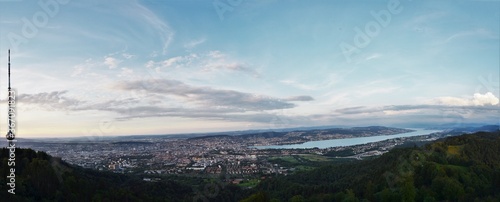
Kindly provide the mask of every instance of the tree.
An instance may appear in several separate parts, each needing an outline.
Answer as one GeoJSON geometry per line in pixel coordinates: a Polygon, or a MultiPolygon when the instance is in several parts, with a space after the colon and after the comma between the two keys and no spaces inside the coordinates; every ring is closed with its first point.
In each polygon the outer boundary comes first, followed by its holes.
{"type": "Polygon", "coordinates": [[[305,200],[303,196],[301,195],[297,195],[293,196],[290,200],[292,202],[304,202],[305,200]]]}

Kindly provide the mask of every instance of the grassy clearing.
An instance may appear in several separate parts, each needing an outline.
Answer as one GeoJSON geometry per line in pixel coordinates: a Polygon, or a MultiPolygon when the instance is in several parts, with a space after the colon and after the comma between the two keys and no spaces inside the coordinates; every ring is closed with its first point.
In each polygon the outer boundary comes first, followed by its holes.
{"type": "Polygon", "coordinates": [[[299,156],[304,159],[309,161],[318,162],[324,162],[331,161],[331,159],[327,157],[319,155],[313,154],[300,154],[299,156]]]}
{"type": "Polygon", "coordinates": [[[289,163],[299,163],[297,159],[292,156],[275,156],[277,157],[272,157],[268,159],[272,161],[274,160],[278,160],[285,161],[289,163]]]}
{"type": "Polygon", "coordinates": [[[252,188],[258,185],[260,181],[259,179],[252,179],[250,180],[245,180],[243,181],[239,184],[237,185],[241,187],[252,188]]]}

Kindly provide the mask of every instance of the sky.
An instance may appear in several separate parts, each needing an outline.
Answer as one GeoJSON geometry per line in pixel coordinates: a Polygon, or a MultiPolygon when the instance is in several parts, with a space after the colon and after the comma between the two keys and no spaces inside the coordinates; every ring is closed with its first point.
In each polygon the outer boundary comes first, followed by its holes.
{"type": "Polygon", "coordinates": [[[420,124],[453,124],[478,123],[499,124],[500,110],[499,100],[500,50],[500,1],[431,1],[391,0],[362,1],[320,0],[309,1],[187,0],[85,0],[0,0],[0,90],[1,104],[0,131],[7,131],[7,51],[11,49],[12,86],[16,91],[16,137],[58,137],[85,136],[90,138],[117,135],[170,134],[319,126],[363,126],[376,125],[408,127],[420,124]]]}

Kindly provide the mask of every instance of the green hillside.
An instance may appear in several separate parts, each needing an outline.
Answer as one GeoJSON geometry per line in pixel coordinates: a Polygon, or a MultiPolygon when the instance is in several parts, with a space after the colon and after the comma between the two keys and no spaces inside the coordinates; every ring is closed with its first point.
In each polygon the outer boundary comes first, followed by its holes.
{"type": "MultiPolygon", "coordinates": [[[[91,170],[78,168],[71,166],[60,160],[52,157],[43,152],[37,152],[30,149],[16,149],[16,164],[15,169],[16,179],[15,196],[7,192],[8,188],[6,184],[7,177],[0,178],[0,197],[6,201],[179,201],[187,198],[192,191],[191,187],[172,181],[162,181],[153,183],[144,181],[138,177],[122,175],[105,172],[99,172],[91,170]]],[[[0,172],[2,176],[9,176],[9,168],[7,165],[7,160],[8,150],[4,148],[0,150],[0,155],[1,161],[0,172]]]]}
{"type": "Polygon", "coordinates": [[[258,187],[255,194],[243,201],[260,201],[254,199],[260,198],[261,201],[396,201],[500,201],[500,133],[480,133],[452,137],[427,145],[423,148],[417,148],[395,149],[376,159],[338,165],[325,166],[311,171],[303,172],[288,176],[277,177],[263,182],[258,187]]]}

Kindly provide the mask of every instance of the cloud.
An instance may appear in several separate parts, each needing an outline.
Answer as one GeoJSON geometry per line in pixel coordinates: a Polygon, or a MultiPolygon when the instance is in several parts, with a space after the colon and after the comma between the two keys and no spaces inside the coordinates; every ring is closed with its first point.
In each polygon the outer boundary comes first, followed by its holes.
{"type": "Polygon", "coordinates": [[[313,101],[314,99],[313,97],[309,96],[292,96],[294,97],[290,97],[284,100],[288,101],[313,101]]]}
{"type": "Polygon", "coordinates": [[[113,57],[108,57],[110,56],[106,57],[105,56],[104,63],[105,65],[109,67],[109,69],[113,69],[117,67],[121,62],[121,61],[113,57]]]}
{"type": "Polygon", "coordinates": [[[16,101],[21,103],[26,104],[36,105],[44,109],[49,110],[61,110],[76,109],[80,105],[84,103],[84,102],[64,96],[68,91],[54,91],[52,92],[48,92],[33,94],[21,94],[16,97],[16,101]]]}
{"type": "Polygon", "coordinates": [[[234,59],[227,55],[219,51],[210,51],[207,55],[206,53],[205,61],[202,62],[202,70],[205,71],[213,71],[226,70],[245,73],[252,76],[256,77],[260,77],[261,75],[257,72],[244,63],[234,59]]]}
{"type": "Polygon", "coordinates": [[[238,72],[246,74],[255,77],[261,77],[260,73],[256,71],[248,65],[219,51],[210,51],[206,53],[196,54],[191,54],[169,58],[165,60],[157,62],[153,61],[148,61],[146,67],[153,69],[157,72],[165,71],[166,72],[172,71],[175,69],[187,71],[188,70],[197,70],[201,72],[238,72]]]}
{"type": "Polygon", "coordinates": [[[461,106],[439,105],[390,105],[392,106],[370,107],[362,106],[338,109],[333,111],[334,112],[327,117],[341,117],[346,120],[356,120],[356,122],[364,120],[375,121],[371,124],[377,123],[378,119],[383,119],[385,123],[421,123],[425,122],[434,124],[446,122],[460,120],[461,121],[468,120],[472,122],[483,121],[489,122],[498,121],[498,115],[500,112],[500,108],[493,106],[461,106]]]}
{"type": "MultiPolygon", "coordinates": [[[[177,80],[161,79],[119,81],[99,95],[83,96],[81,92],[56,91],[31,94],[22,94],[17,96],[17,101],[26,107],[30,107],[48,111],[69,111],[73,112],[90,111],[94,113],[113,112],[115,120],[125,120],[141,118],[164,117],[172,117],[239,122],[248,122],[265,123],[277,118],[275,110],[290,109],[298,106],[292,102],[302,102],[315,100],[311,97],[304,95],[293,96],[286,98],[282,98],[258,94],[249,93],[232,90],[218,89],[210,87],[190,85],[177,80]]],[[[127,68],[122,71],[129,73],[127,68]]]]}
{"type": "Polygon", "coordinates": [[[122,53],[122,56],[126,59],[131,59],[137,56],[130,54],[126,53],[122,53]]]}
{"type": "Polygon", "coordinates": [[[492,105],[496,105],[499,103],[499,99],[493,94],[490,92],[488,92],[484,94],[479,93],[475,93],[472,98],[468,98],[446,97],[440,97],[435,99],[434,102],[437,104],[443,105],[458,106],[481,106],[492,105]]]}
{"type": "Polygon", "coordinates": [[[418,109],[409,109],[407,110],[384,110],[383,113],[387,115],[399,115],[412,114],[416,114],[422,111],[418,109]]]}
{"type": "Polygon", "coordinates": [[[276,120],[286,120],[288,124],[300,125],[305,123],[308,119],[307,117],[299,116],[295,116],[277,115],[273,113],[264,112],[252,113],[232,113],[226,109],[214,108],[197,109],[177,108],[173,108],[153,106],[141,106],[139,107],[125,108],[117,109],[107,108],[107,110],[116,112],[122,115],[118,120],[126,120],[142,118],[163,117],[173,117],[188,118],[210,120],[237,122],[265,123],[269,123],[271,127],[276,127],[276,120]]]}
{"type": "Polygon", "coordinates": [[[166,22],[162,20],[155,14],[150,10],[136,1],[135,7],[128,11],[127,15],[134,14],[136,14],[138,18],[141,18],[144,22],[148,24],[152,27],[156,29],[157,34],[160,36],[160,40],[162,41],[162,54],[166,54],[169,45],[173,39],[174,35],[174,32],[170,27],[167,22],[166,22]]]}
{"type": "Polygon", "coordinates": [[[366,61],[374,59],[376,59],[382,56],[382,54],[377,53],[373,53],[375,54],[372,54],[366,57],[365,59],[366,61]]]}
{"type": "MultiPolygon", "coordinates": [[[[175,32],[170,26],[166,19],[141,1],[137,0],[133,0],[125,2],[108,1],[97,4],[91,1],[67,4],[67,9],[73,13],[76,17],[84,15],[93,22],[89,23],[76,23],[71,21],[63,20],[55,25],[48,23],[49,27],[60,27],[59,29],[53,30],[47,35],[48,39],[56,43],[57,50],[61,50],[58,46],[76,50],[68,51],[66,55],[75,53],[82,56],[82,54],[73,47],[84,48],[91,45],[94,50],[85,55],[108,51],[118,47],[126,47],[133,51],[134,54],[147,54],[155,52],[159,55],[165,55],[174,37],[175,32]]],[[[124,58],[130,59],[134,55],[124,54],[124,58]]]]}
{"type": "Polygon", "coordinates": [[[439,97],[441,98],[436,98],[435,101],[438,104],[444,105],[457,106],[466,106],[470,104],[471,102],[470,100],[461,98],[453,97],[439,97]]]}
{"type": "Polygon", "coordinates": [[[426,34],[434,33],[435,32],[435,28],[431,27],[432,23],[449,15],[445,12],[440,12],[442,11],[438,12],[431,12],[420,15],[417,16],[408,21],[405,26],[410,28],[415,31],[426,34]]]}
{"type": "Polygon", "coordinates": [[[388,126],[393,125],[397,125],[405,127],[416,124],[433,125],[447,123],[452,123],[459,124],[467,122],[478,123],[494,123],[498,122],[498,115],[500,112],[500,108],[496,106],[462,106],[440,105],[391,105],[387,106],[373,107],[361,106],[337,109],[328,114],[319,114],[311,116],[318,120],[323,120],[323,122],[332,122],[350,125],[353,123],[360,125],[366,124],[373,125],[379,124],[388,126]]]}
{"type": "Polygon", "coordinates": [[[429,110],[458,110],[462,111],[471,110],[479,112],[490,110],[500,111],[500,108],[493,106],[467,106],[433,105],[427,105],[393,105],[377,107],[369,107],[363,106],[344,108],[338,109],[334,111],[337,114],[343,115],[352,114],[356,114],[377,113],[387,111],[411,111],[418,110],[422,111],[429,110]]]}
{"type": "Polygon", "coordinates": [[[297,81],[289,79],[284,79],[286,80],[281,80],[280,82],[287,85],[300,89],[305,90],[317,90],[318,88],[318,86],[316,85],[309,85],[297,82],[297,81]]]}
{"type": "Polygon", "coordinates": [[[376,107],[361,106],[337,109],[333,111],[310,115],[284,114],[278,114],[273,110],[289,109],[297,106],[289,102],[301,101],[313,101],[312,97],[303,95],[290,97],[282,99],[274,97],[253,94],[230,90],[224,90],[190,85],[179,81],[173,80],[159,79],[161,80],[148,80],[126,81],[118,83],[112,88],[116,90],[127,91],[132,95],[143,94],[142,96],[133,96],[126,98],[121,97],[98,102],[91,102],[70,97],[68,91],[57,91],[34,94],[23,94],[18,96],[18,102],[23,104],[36,105],[45,110],[96,111],[116,113],[115,120],[124,120],[161,117],[173,117],[209,120],[258,123],[263,124],[267,123],[271,125],[277,120],[285,120],[288,126],[339,124],[343,125],[362,124],[380,124],[384,125],[412,123],[438,123],[463,121],[467,120],[480,121],[486,121],[497,120],[500,112],[500,107],[480,103],[491,103],[494,96],[487,94],[480,94],[471,100],[478,101],[476,105],[459,106],[430,104],[414,105],[392,105],[376,107]],[[173,96],[176,104],[171,103],[173,96]],[[154,100],[154,105],[148,102],[154,100]]]}
{"type": "Polygon", "coordinates": [[[85,60],[85,62],[81,64],[76,65],[73,67],[73,71],[71,75],[71,77],[73,77],[80,76],[85,74],[87,70],[96,65],[96,63],[95,65],[90,57],[89,59],[85,60]]]}
{"type": "Polygon", "coordinates": [[[485,29],[475,29],[477,30],[468,31],[464,31],[454,34],[446,39],[445,41],[446,43],[463,37],[480,37],[494,39],[498,39],[498,36],[495,34],[485,29]]]}
{"type": "Polygon", "coordinates": [[[335,112],[339,114],[345,114],[343,115],[352,114],[369,113],[380,111],[380,109],[370,108],[369,108],[362,106],[358,106],[356,107],[352,107],[337,109],[333,112],[335,112]]]}
{"type": "Polygon", "coordinates": [[[438,12],[431,12],[414,17],[411,21],[412,23],[421,24],[427,24],[427,23],[436,21],[436,20],[446,16],[448,14],[445,12],[440,11],[438,12]]]}
{"type": "Polygon", "coordinates": [[[199,45],[204,43],[206,40],[206,38],[199,38],[201,39],[197,39],[187,42],[188,43],[184,44],[184,48],[188,49],[192,49],[199,45]]]}
{"type": "Polygon", "coordinates": [[[135,74],[133,69],[127,68],[121,68],[122,71],[118,74],[118,77],[130,78],[134,76],[134,74],[135,74]]]}
{"type": "Polygon", "coordinates": [[[169,68],[182,68],[189,67],[193,62],[199,58],[197,54],[189,54],[191,55],[179,56],[173,57],[165,60],[158,63],[151,61],[148,62],[147,67],[149,68],[153,67],[158,66],[158,68],[164,68],[162,69],[169,68]]]}
{"type": "Polygon", "coordinates": [[[473,104],[477,106],[492,105],[496,105],[499,103],[499,99],[494,95],[490,92],[488,92],[483,95],[479,93],[475,93],[474,96],[474,98],[472,100],[473,104]]]}
{"type": "MultiPolygon", "coordinates": [[[[150,80],[142,80],[122,82],[114,86],[115,89],[130,91],[144,91],[150,94],[156,94],[173,97],[196,105],[199,107],[214,107],[232,109],[238,111],[256,111],[282,109],[293,108],[295,104],[287,102],[287,99],[281,99],[263,95],[253,94],[230,90],[215,89],[208,87],[204,87],[192,86],[176,80],[160,79],[152,79],[150,80]]],[[[291,99],[294,101],[309,101],[313,99],[308,96],[298,96],[291,99]]]]}

